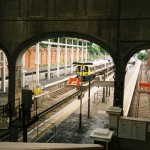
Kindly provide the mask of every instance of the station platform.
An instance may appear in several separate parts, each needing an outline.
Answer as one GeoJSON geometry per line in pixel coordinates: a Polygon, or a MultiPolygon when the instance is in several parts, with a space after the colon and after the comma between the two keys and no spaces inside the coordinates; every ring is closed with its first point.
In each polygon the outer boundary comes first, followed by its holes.
{"type": "MultiPolygon", "coordinates": [[[[49,132],[44,136],[36,142],[62,143],[70,143],[89,144],[93,144],[94,140],[90,138],[90,135],[94,129],[99,128],[108,128],[109,126],[109,120],[108,122],[109,117],[107,113],[106,114],[106,110],[113,105],[113,90],[111,87],[109,100],[102,102],[102,99],[98,100],[98,101],[94,99],[94,94],[91,96],[90,111],[90,116],[88,119],[88,100],[83,103],[82,108],[82,121],[81,128],[79,128],[80,110],[80,108],[77,108],[73,113],[69,115],[69,117],[62,122],[57,126],[56,133],[55,135],[50,132],[49,132]]],[[[109,144],[109,150],[124,150],[128,149],[137,150],[146,149],[150,146],[150,142],[149,141],[145,141],[126,139],[113,136],[112,140],[109,144]]],[[[128,82],[129,77],[131,77],[132,71],[130,70],[126,75],[126,82],[128,82]]],[[[98,88],[94,87],[93,89],[93,93],[95,93],[99,90],[98,88]]],[[[144,103],[140,103],[140,105],[144,105],[144,103]]],[[[127,83],[125,85],[129,87],[127,83]]]]}

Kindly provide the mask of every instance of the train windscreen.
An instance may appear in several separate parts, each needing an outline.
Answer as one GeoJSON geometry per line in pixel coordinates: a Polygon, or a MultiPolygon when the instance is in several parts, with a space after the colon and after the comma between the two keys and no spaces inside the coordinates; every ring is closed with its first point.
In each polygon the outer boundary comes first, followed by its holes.
{"type": "MultiPolygon", "coordinates": [[[[88,72],[88,66],[83,66],[83,72],[88,72]]],[[[77,72],[82,72],[82,66],[78,66],[77,68],[77,72]]]]}
{"type": "Polygon", "coordinates": [[[88,66],[84,66],[84,72],[88,72],[88,66]]]}

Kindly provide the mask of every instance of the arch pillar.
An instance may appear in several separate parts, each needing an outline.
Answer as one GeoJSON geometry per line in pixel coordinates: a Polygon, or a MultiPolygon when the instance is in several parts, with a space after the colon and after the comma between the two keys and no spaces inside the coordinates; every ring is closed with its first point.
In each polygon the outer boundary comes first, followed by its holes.
{"type": "Polygon", "coordinates": [[[58,38],[57,52],[57,60],[56,58],[57,66],[57,78],[59,78],[60,74],[60,38],[58,38]]]}
{"type": "Polygon", "coordinates": [[[36,71],[36,81],[39,82],[39,73],[40,69],[39,71],[40,60],[40,56],[39,47],[39,43],[36,43],[36,55],[35,59],[36,71]]]}
{"type": "Polygon", "coordinates": [[[65,38],[65,74],[66,76],[68,71],[67,70],[67,63],[68,59],[67,48],[67,38],[65,38]]]}
{"type": "Polygon", "coordinates": [[[84,58],[83,53],[83,39],[82,41],[82,49],[81,58],[81,62],[84,62],[84,59],[83,56],[84,58]]]}
{"type": "Polygon", "coordinates": [[[72,42],[71,53],[71,73],[73,73],[73,67],[74,55],[74,49],[73,44],[73,40],[72,38],[72,42]]]}
{"type": "Polygon", "coordinates": [[[79,40],[77,40],[77,48],[76,57],[76,61],[79,62],[79,40]]]}
{"type": "Polygon", "coordinates": [[[22,66],[20,65],[16,66],[15,67],[15,83],[16,81],[15,86],[16,84],[15,89],[15,99],[22,97],[21,96],[21,89],[22,85],[21,87],[22,73],[22,66]]]}
{"type": "MultiPolygon", "coordinates": [[[[51,66],[51,44],[48,44],[48,57],[47,55],[48,59],[48,66],[47,70],[48,72],[47,76],[47,80],[50,80],[51,66]]],[[[48,39],[48,42],[50,42],[50,39],[48,39]]]]}
{"type": "Polygon", "coordinates": [[[9,90],[8,95],[8,102],[13,101],[18,98],[20,98],[21,90],[21,79],[22,75],[21,74],[21,69],[22,71],[21,65],[16,66],[14,65],[8,65],[9,73],[9,83],[8,90],[9,88],[8,92],[9,90]]]}
{"type": "Polygon", "coordinates": [[[5,94],[6,90],[6,82],[5,84],[6,80],[5,82],[6,74],[6,57],[4,52],[2,50],[1,52],[1,60],[2,64],[1,73],[1,92],[4,92],[5,94]]]}
{"type": "Polygon", "coordinates": [[[121,70],[115,72],[114,83],[115,83],[114,86],[114,104],[112,105],[117,106],[121,108],[122,108],[123,111],[123,103],[124,91],[124,87],[125,75],[126,71],[119,71],[121,70]]]}
{"type": "Polygon", "coordinates": [[[9,127],[11,127],[12,119],[12,115],[15,114],[15,110],[14,109],[17,104],[15,103],[15,99],[18,98],[20,98],[21,90],[21,65],[17,66],[13,65],[8,65],[9,72],[7,73],[9,73],[8,90],[8,100],[9,108],[12,108],[10,109],[9,110],[9,127]]]}
{"type": "Polygon", "coordinates": [[[21,70],[22,75],[21,80],[21,86],[24,87],[25,87],[25,71],[26,73],[25,66],[25,53],[22,58],[22,62],[20,63],[22,63],[21,70]]]}
{"type": "Polygon", "coordinates": [[[16,86],[15,77],[15,66],[13,65],[8,65],[8,69],[9,69],[8,73],[9,75],[9,79],[8,84],[9,82],[8,87],[8,102],[13,101],[11,100],[15,100],[15,84],[16,86]]]}

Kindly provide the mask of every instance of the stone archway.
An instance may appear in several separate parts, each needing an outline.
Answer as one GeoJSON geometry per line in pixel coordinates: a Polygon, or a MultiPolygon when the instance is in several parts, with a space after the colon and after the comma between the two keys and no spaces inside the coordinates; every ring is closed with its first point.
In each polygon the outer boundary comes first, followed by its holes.
{"type": "MultiPolygon", "coordinates": [[[[76,33],[67,32],[67,33],[61,32],[63,33],[50,33],[44,34],[40,36],[33,37],[21,44],[20,44],[19,48],[15,51],[13,58],[15,58],[14,60],[16,61],[15,66],[18,66],[17,68],[18,68],[17,70],[14,71],[16,71],[16,75],[11,77],[14,78],[15,84],[16,85],[11,85],[13,89],[14,88],[19,87],[21,86],[18,86],[18,83],[20,82],[16,81],[16,80],[15,76],[19,76],[19,71],[20,73],[19,69],[20,61],[19,61],[23,54],[26,50],[26,48],[30,47],[32,44],[36,44],[35,43],[47,38],[58,37],[65,37],[80,38],[90,41],[91,41],[99,45],[103,46],[103,49],[104,47],[111,56],[113,60],[114,58],[114,54],[112,49],[102,41],[100,41],[97,39],[88,35],[87,35],[76,33]]],[[[19,88],[18,88],[17,93],[19,90],[19,88]]],[[[17,79],[19,80],[20,78],[17,79]]],[[[20,94],[16,94],[18,95],[20,94]]]]}

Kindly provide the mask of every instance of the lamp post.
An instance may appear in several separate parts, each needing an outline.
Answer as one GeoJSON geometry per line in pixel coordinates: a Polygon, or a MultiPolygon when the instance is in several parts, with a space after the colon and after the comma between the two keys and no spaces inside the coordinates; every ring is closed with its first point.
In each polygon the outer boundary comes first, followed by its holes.
{"type": "Polygon", "coordinates": [[[80,103],[80,116],[79,119],[80,117],[79,124],[79,129],[81,129],[82,121],[82,100],[83,86],[83,62],[82,65],[82,69],[81,82],[81,88],[80,86],[81,90],[80,103]]]}
{"type": "Polygon", "coordinates": [[[90,116],[90,84],[91,76],[89,74],[89,85],[88,98],[88,119],[90,116]]]}
{"type": "MultiPolygon", "coordinates": [[[[80,91],[81,89],[80,102],[80,109],[79,122],[79,129],[81,129],[82,123],[82,100],[83,86],[83,66],[86,65],[93,65],[93,63],[85,63],[81,62],[83,63],[77,62],[73,62],[73,64],[80,65],[81,65],[82,69],[81,80],[81,84],[80,91]]],[[[87,109],[90,110],[90,109],[91,108],[87,109]]],[[[88,106],[90,106],[89,104],[88,106]]],[[[89,86],[90,86],[90,85],[89,84],[89,86]]],[[[89,90],[89,92],[90,92],[90,91],[89,90]]]]}

